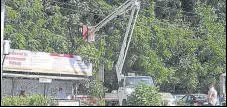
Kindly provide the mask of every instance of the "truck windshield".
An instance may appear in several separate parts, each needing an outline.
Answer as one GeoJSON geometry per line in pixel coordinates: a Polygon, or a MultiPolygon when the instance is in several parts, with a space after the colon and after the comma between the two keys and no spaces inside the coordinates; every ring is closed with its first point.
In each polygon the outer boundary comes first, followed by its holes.
{"type": "Polygon", "coordinates": [[[125,82],[125,86],[134,87],[141,83],[142,83],[146,85],[152,85],[153,87],[154,83],[153,85],[153,80],[149,77],[126,77],[125,82]]]}

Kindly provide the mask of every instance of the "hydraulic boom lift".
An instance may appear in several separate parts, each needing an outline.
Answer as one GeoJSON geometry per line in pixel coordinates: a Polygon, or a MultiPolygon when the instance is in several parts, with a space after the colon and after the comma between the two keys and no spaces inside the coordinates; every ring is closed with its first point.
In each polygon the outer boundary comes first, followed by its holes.
{"type": "Polygon", "coordinates": [[[120,52],[117,62],[115,66],[115,70],[117,75],[117,79],[119,84],[119,86],[118,90],[111,91],[113,92],[111,93],[107,93],[105,97],[109,99],[109,101],[116,101],[121,105],[127,105],[127,98],[131,93],[134,89],[135,87],[138,83],[140,81],[144,82],[149,85],[153,85],[153,81],[151,77],[147,76],[125,76],[122,74],[122,70],[126,57],[127,53],[130,43],[133,32],[136,22],[139,10],[140,10],[140,1],[138,0],[128,0],[125,2],[120,6],[113,12],[106,17],[96,25],[91,27],[86,26],[86,25],[81,26],[81,31],[84,38],[85,39],[89,42],[91,42],[95,41],[95,32],[100,31],[98,30],[107,24],[107,23],[116,17],[125,13],[131,10],[131,12],[125,35],[123,41],[120,52]],[[131,84],[129,88],[128,85],[128,84],[131,84]]]}
{"type": "Polygon", "coordinates": [[[130,10],[131,10],[131,13],[127,27],[123,42],[121,48],[118,60],[115,67],[117,73],[118,83],[121,79],[122,75],[122,70],[127,53],[127,52],[131,39],[135,25],[139,10],[140,10],[140,2],[137,0],[128,0],[120,6],[113,12],[106,17],[96,25],[91,27],[84,25],[81,27],[82,29],[81,31],[84,38],[85,39],[89,42],[91,42],[95,41],[95,32],[99,31],[100,29],[101,28],[107,24],[110,21],[116,17],[125,13],[130,10]]]}

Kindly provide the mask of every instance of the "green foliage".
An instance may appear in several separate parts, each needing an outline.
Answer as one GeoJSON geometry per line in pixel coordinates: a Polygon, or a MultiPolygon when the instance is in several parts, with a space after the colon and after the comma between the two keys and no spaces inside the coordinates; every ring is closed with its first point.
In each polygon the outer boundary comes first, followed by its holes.
{"type": "Polygon", "coordinates": [[[98,0],[98,2],[104,10],[111,10],[111,6],[110,6],[103,0],[98,0]]]}
{"type": "Polygon", "coordinates": [[[157,93],[159,92],[158,88],[151,86],[147,86],[142,84],[141,86],[137,86],[135,90],[130,96],[128,100],[128,105],[131,106],[161,106],[161,95],[157,93]]]}
{"type": "Polygon", "coordinates": [[[96,80],[91,81],[90,85],[89,83],[90,89],[90,94],[92,97],[97,99],[97,105],[100,106],[104,106],[105,104],[105,102],[103,98],[104,98],[104,94],[107,90],[108,89],[104,87],[101,81],[96,79],[96,80]]]}
{"type": "Polygon", "coordinates": [[[44,96],[40,95],[32,95],[30,96],[25,96],[27,97],[21,96],[5,96],[1,102],[1,106],[44,106],[55,105],[53,104],[57,103],[49,98],[45,98],[44,96]]]}
{"type": "MultiPolygon", "coordinates": [[[[155,77],[157,81],[161,86],[165,86],[167,84],[172,84],[170,89],[174,91],[173,86],[178,86],[179,88],[183,88],[184,92],[181,93],[186,93],[201,92],[199,91],[206,92],[207,87],[203,85],[207,85],[206,81],[210,82],[212,81],[217,82],[218,74],[225,72],[224,68],[225,68],[226,58],[225,49],[226,41],[225,28],[222,23],[224,23],[225,17],[218,20],[218,17],[214,10],[212,10],[212,7],[198,2],[198,6],[194,7],[200,18],[200,23],[197,24],[201,27],[191,27],[186,23],[192,23],[194,22],[180,23],[182,22],[172,23],[171,21],[159,20],[146,17],[145,18],[146,14],[140,14],[135,31],[135,34],[130,51],[132,54],[130,55],[139,55],[138,63],[132,66],[138,65],[140,71],[145,71],[144,75],[150,75],[155,77]]],[[[151,11],[150,15],[155,16],[151,11]]],[[[152,10],[150,8],[144,11],[152,10]]],[[[154,5],[160,5],[159,3],[154,5]]]]}
{"type": "Polygon", "coordinates": [[[105,100],[104,99],[100,99],[102,100],[98,101],[97,106],[105,106],[105,100]]]}
{"type": "MultiPolygon", "coordinates": [[[[218,82],[218,74],[226,72],[226,22],[225,1],[214,2],[211,0],[146,0],[141,2],[141,7],[134,31],[131,44],[128,51],[124,66],[123,73],[134,71],[141,72],[136,74],[154,76],[160,86],[165,86],[168,84],[179,87],[177,88],[172,87],[168,88],[174,91],[181,88],[186,93],[199,92],[201,91],[206,92],[208,82],[218,82]]],[[[80,23],[91,25],[95,25],[116,8],[122,4],[125,0],[91,0],[87,1],[69,0],[56,3],[48,0],[6,0],[6,13],[5,30],[4,35],[12,41],[12,48],[39,51],[76,54],[82,56],[83,59],[91,61],[94,67],[94,75],[98,72],[103,63],[105,67],[105,72],[111,72],[118,58],[120,49],[128,20],[127,15],[122,15],[110,22],[96,33],[96,43],[89,43],[83,40],[78,31],[77,25],[80,23]]],[[[105,82],[114,83],[107,80],[105,82]]],[[[104,76],[106,77],[113,77],[112,76],[104,76]]]]}

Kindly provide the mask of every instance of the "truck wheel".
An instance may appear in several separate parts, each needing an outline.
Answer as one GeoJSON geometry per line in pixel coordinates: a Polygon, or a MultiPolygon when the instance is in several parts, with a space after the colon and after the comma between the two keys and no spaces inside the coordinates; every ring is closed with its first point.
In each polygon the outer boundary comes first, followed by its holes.
{"type": "Polygon", "coordinates": [[[127,101],[124,99],[122,102],[122,106],[127,106],[127,101]]]}

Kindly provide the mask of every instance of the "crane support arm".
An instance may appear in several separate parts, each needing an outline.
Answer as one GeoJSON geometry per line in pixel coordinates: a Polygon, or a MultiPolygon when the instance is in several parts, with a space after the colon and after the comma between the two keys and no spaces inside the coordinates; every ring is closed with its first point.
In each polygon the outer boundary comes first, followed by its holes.
{"type": "Polygon", "coordinates": [[[139,4],[138,4],[137,0],[128,0],[125,2],[115,10],[115,11],[110,14],[105,18],[97,24],[95,26],[95,31],[100,31],[98,30],[107,24],[107,23],[119,15],[120,15],[126,12],[127,9],[130,9],[134,7],[138,7],[139,4]]]}
{"type": "Polygon", "coordinates": [[[140,8],[139,4],[137,7],[133,7],[130,17],[128,25],[126,31],[123,42],[120,53],[118,59],[118,60],[115,66],[115,69],[117,73],[118,82],[120,82],[120,81],[123,76],[122,71],[123,67],[126,57],[127,53],[131,40],[131,39],[135,25],[138,14],[140,8]]]}
{"type": "Polygon", "coordinates": [[[125,2],[120,6],[113,12],[106,17],[96,25],[91,27],[87,26],[88,25],[83,25],[81,30],[80,30],[84,38],[85,39],[89,41],[87,42],[91,42],[95,41],[94,36],[96,31],[100,31],[98,30],[107,24],[107,23],[119,15],[121,15],[125,13],[130,10],[131,10],[131,12],[129,20],[124,37],[120,52],[117,62],[115,66],[115,70],[117,75],[117,77],[119,83],[122,78],[123,74],[122,73],[123,66],[126,58],[127,53],[130,43],[133,32],[135,25],[139,10],[140,10],[140,4],[139,0],[128,0],[125,2]]]}

